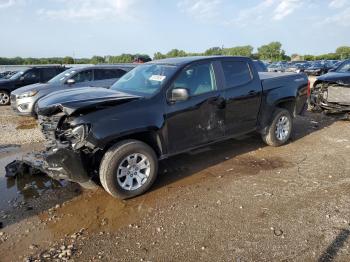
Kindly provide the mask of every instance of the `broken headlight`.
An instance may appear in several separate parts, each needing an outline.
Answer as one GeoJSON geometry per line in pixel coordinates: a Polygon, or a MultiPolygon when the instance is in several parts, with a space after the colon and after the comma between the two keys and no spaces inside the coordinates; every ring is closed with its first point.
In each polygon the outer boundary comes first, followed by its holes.
{"type": "Polygon", "coordinates": [[[78,125],[80,126],[73,127],[73,128],[66,131],[65,134],[66,139],[69,140],[73,149],[77,149],[81,148],[84,144],[84,142],[88,134],[88,129],[90,128],[86,125],[78,125]]]}

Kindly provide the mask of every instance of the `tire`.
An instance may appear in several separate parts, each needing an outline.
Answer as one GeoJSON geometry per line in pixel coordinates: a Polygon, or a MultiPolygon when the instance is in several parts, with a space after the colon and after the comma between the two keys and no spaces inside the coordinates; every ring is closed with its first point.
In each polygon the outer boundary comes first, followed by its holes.
{"type": "Polygon", "coordinates": [[[144,193],[151,187],[157,177],[158,167],[158,162],[157,157],[153,149],[143,142],[135,140],[125,140],[116,144],[107,151],[103,157],[100,166],[100,180],[103,187],[109,194],[116,198],[122,199],[126,199],[134,197],[144,193]],[[131,168],[130,164],[132,161],[136,161],[131,168]],[[141,159],[142,161],[136,162],[141,159]],[[131,187],[135,184],[134,188],[131,187]],[[142,168],[144,164],[145,168],[142,168]]]}
{"type": "Polygon", "coordinates": [[[272,122],[271,122],[270,126],[269,126],[266,134],[262,134],[262,138],[264,142],[268,145],[276,147],[283,145],[288,141],[290,137],[293,130],[293,120],[291,115],[289,111],[285,109],[278,108],[274,113],[272,122]],[[288,125],[289,126],[283,125],[283,124],[285,120],[288,125]],[[283,127],[278,130],[278,125],[283,127]],[[287,133],[282,130],[285,129],[289,132],[287,133]],[[277,132],[280,130],[282,132],[277,132]]]}
{"type": "Polygon", "coordinates": [[[10,103],[10,96],[9,92],[4,90],[0,90],[0,106],[2,106],[9,105],[10,103]]]}

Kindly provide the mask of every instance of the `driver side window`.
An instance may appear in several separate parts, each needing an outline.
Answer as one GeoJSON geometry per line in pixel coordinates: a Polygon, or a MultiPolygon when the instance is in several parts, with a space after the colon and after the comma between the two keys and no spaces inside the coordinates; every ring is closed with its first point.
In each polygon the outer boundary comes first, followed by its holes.
{"type": "Polygon", "coordinates": [[[212,63],[206,63],[204,64],[192,65],[184,69],[173,83],[173,88],[186,88],[188,91],[190,96],[194,96],[210,92],[217,90],[215,75],[212,63]]]}
{"type": "Polygon", "coordinates": [[[93,78],[93,74],[92,70],[85,70],[87,71],[83,71],[76,74],[71,78],[74,79],[75,83],[80,83],[85,82],[92,81],[93,78]]]}

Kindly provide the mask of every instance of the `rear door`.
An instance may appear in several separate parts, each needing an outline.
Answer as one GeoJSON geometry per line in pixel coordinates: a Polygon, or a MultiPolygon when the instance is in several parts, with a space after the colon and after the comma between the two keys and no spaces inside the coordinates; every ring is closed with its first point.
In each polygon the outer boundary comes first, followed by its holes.
{"type": "Polygon", "coordinates": [[[226,104],[225,120],[226,132],[226,136],[233,136],[249,132],[256,129],[261,100],[262,90],[260,79],[256,71],[252,67],[253,65],[248,60],[236,58],[238,59],[226,60],[221,61],[223,77],[225,80],[225,87],[224,96],[226,104]]]}
{"type": "Polygon", "coordinates": [[[94,80],[92,84],[92,86],[99,87],[103,87],[107,88],[114,84],[116,81],[126,73],[127,72],[121,69],[94,69],[94,80]]]}
{"type": "Polygon", "coordinates": [[[216,77],[217,65],[215,62],[206,62],[193,64],[184,68],[172,84],[169,92],[174,88],[187,88],[190,96],[188,100],[171,103],[166,103],[166,127],[168,139],[168,150],[169,154],[179,152],[217,140],[224,136],[224,107],[221,87],[216,77]]]}

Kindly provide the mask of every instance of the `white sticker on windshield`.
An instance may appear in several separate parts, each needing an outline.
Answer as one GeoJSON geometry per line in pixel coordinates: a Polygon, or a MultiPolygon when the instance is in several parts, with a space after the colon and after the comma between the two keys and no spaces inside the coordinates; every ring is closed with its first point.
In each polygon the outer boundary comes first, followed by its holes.
{"type": "Polygon", "coordinates": [[[152,75],[149,79],[149,80],[154,81],[156,81],[161,82],[165,80],[166,76],[158,75],[152,75]]]}

